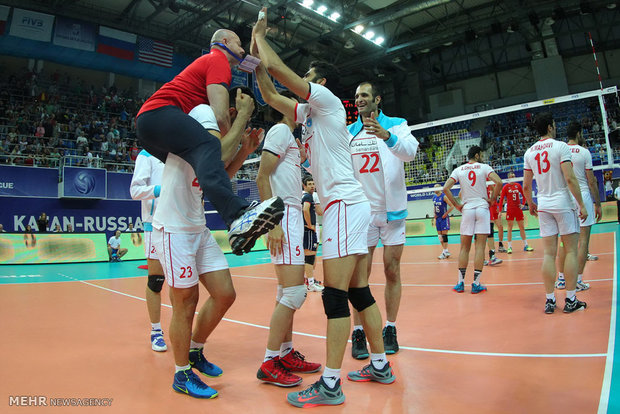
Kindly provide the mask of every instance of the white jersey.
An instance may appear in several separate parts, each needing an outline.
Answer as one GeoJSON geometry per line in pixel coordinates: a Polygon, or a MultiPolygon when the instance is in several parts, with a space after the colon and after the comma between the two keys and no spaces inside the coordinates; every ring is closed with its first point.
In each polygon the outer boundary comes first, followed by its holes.
{"type": "Polygon", "coordinates": [[[302,123],[302,141],[306,149],[308,159],[319,196],[326,209],[334,201],[341,200],[347,204],[354,204],[367,201],[361,185],[354,176],[349,145],[349,135],[346,125],[346,113],[342,102],[327,88],[319,84],[311,83],[307,104],[297,104],[295,123],[302,123]]]}
{"type": "MultiPolygon", "coordinates": [[[[202,233],[206,225],[202,190],[191,165],[181,158],[169,152],[162,178],[162,190],[158,207],[153,220],[153,228],[162,229],[168,233],[202,233]]],[[[214,113],[208,105],[203,104],[196,107],[189,114],[199,122],[207,129],[219,131],[214,113]]]]}
{"type": "Polygon", "coordinates": [[[461,201],[463,205],[463,209],[473,209],[479,207],[489,208],[486,182],[490,174],[494,171],[492,167],[486,164],[476,162],[474,163],[467,163],[460,166],[455,169],[450,176],[456,183],[460,183],[461,193],[461,201]]]}
{"type": "Polygon", "coordinates": [[[385,181],[384,173],[380,159],[378,138],[374,135],[369,134],[364,128],[360,133],[355,136],[350,143],[353,166],[355,176],[362,185],[365,193],[370,202],[372,212],[386,212],[386,206],[385,181]]]}
{"type": "Polygon", "coordinates": [[[121,241],[120,237],[118,238],[115,237],[117,236],[113,236],[108,240],[108,244],[114,249],[118,249],[120,247],[121,241]]]}
{"type": "Polygon", "coordinates": [[[301,205],[302,185],[301,177],[300,154],[299,148],[292,133],[287,125],[281,123],[273,126],[268,132],[265,138],[263,150],[271,153],[279,158],[278,164],[270,176],[269,179],[273,195],[281,197],[285,204],[299,206],[301,205]]]}
{"type": "Polygon", "coordinates": [[[524,155],[524,169],[532,171],[537,183],[538,191],[537,197],[538,203],[538,210],[542,211],[555,212],[563,211],[576,208],[561,169],[562,162],[570,162],[572,158],[572,154],[569,146],[564,142],[548,138],[539,141],[529,148],[524,155]]]}
{"type": "Polygon", "coordinates": [[[592,170],[592,157],[589,150],[579,145],[574,145],[568,144],[572,154],[571,158],[575,175],[579,184],[580,190],[583,194],[585,192],[589,193],[589,188],[586,173],[587,170],[592,170]]]}
{"type": "Polygon", "coordinates": [[[161,161],[144,150],[142,150],[136,159],[134,170],[130,186],[130,193],[133,200],[141,200],[141,217],[145,231],[151,231],[153,216],[157,206],[157,202],[161,189],[161,179],[164,165],[161,161]]]}

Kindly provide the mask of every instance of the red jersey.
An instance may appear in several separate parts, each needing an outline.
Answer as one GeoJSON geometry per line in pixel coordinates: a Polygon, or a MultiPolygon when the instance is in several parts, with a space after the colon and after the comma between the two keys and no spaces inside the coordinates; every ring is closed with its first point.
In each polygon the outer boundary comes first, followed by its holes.
{"type": "Polygon", "coordinates": [[[520,209],[520,205],[525,204],[525,199],[524,194],[522,188],[520,184],[515,182],[505,184],[502,190],[500,200],[500,205],[504,206],[503,205],[505,198],[507,203],[507,210],[509,209],[513,210],[516,209],[520,209]],[[523,203],[521,200],[522,197],[523,203]]]}
{"type": "Polygon", "coordinates": [[[492,199],[493,191],[493,187],[494,186],[491,185],[487,186],[487,195],[488,199],[492,202],[489,208],[490,212],[491,220],[496,220],[499,216],[499,206],[496,199],[492,199]]]}
{"type": "Polygon", "coordinates": [[[187,114],[195,107],[200,104],[208,104],[207,85],[221,84],[228,89],[232,79],[230,65],[224,53],[217,49],[213,49],[210,53],[197,58],[172,80],[166,83],[158,90],[143,104],[136,117],[141,113],[169,105],[173,105],[180,108],[187,114]]]}

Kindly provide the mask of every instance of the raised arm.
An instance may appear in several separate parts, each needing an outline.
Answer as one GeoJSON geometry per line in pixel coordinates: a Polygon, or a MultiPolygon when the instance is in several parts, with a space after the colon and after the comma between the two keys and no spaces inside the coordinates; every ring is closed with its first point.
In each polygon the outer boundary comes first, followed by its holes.
{"type": "Polygon", "coordinates": [[[274,76],[279,81],[284,84],[287,88],[300,97],[306,99],[310,92],[310,87],[308,83],[289,68],[285,64],[270,46],[265,38],[267,26],[267,8],[264,8],[260,11],[264,13],[264,17],[257,21],[253,29],[253,39],[257,46],[261,60],[270,74],[274,76]]]}
{"type": "Polygon", "coordinates": [[[255,73],[258,85],[265,102],[285,116],[291,119],[295,119],[295,103],[293,100],[279,94],[276,90],[262,63],[256,69],[255,73]]]}

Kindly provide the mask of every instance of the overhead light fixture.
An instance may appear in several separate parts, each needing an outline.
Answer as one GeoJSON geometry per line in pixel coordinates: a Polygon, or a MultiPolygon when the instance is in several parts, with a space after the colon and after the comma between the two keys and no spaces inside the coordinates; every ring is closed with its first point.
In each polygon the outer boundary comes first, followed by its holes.
{"type": "Polygon", "coordinates": [[[349,39],[345,42],[344,47],[346,49],[350,49],[354,48],[355,44],[354,44],[353,40],[349,39]]]}
{"type": "Polygon", "coordinates": [[[352,30],[356,33],[359,34],[363,31],[365,27],[364,26],[360,24],[361,25],[354,26],[356,27],[352,30]]]}
{"type": "Polygon", "coordinates": [[[421,49],[420,52],[422,53],[426,53],[430,52],[430,48],[423,48],[425,49],[421,49]]]}
{"type": "Polygon", "coordinates": [[[451,41],[449,41],[442,44],[447,47],[448,46],[454,45],[453,44],[453,42],[451,41]]]}
{"type": "Polygon", "coordinates": [[[324,5],[322,5],[318,7],[316,11],[318,11],[316,12],[322,15],[327,11],[327,7],[324,5]]]}
{"type": "Polygon", "coordinates": [[[362,36],[364,37],[368,40],[370,40],[374,37],[375,33],[373,31],[369,31],[367,32],[362,36]]]}
{"type": "Polygon", "coordinates": [[[380,45],[386,40],[382,37],[377,37],[374,41],[375,44],[380,45]]]}
{"type": "Polygon", "coordinates": [[[302,5],[303,6],[310,9],[314,2],[313,0],[303,0],[302,5]]]}
{"type": "Polygon", "coordinates": [[[610,3],[606,5],[607,9],[612,10],[616,8],[616,3],[610,3]]]}
{"type": "Polygon", "coordinates": [[[337,12],[333,12],[329,17],[329,19],[335,22],[336,22],[341,15],[337,12]]]}

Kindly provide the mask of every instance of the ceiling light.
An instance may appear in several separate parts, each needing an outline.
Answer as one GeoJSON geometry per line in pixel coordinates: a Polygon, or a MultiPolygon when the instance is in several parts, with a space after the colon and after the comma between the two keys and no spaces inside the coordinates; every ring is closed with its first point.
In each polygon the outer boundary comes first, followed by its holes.
{"type": "Polygon", "coordinates": [[[349,49],[355,48],[353,47],[355,46],[354,42],[350,39],[346,41],[344,45],[344,48],[349,49]]]}
{"type": "Polygon", "coordinates": [[[354,32],[359,34],[364,30],[364,26],[362,25],[357,25],[353,30],[354,32]]]}
{"type": "Polygon", "coordinates": [[[452,41],[448,41],[442,44],[445,46],[450,46],[454,43],[452,41]]]}
{"type": "Polygon", "coordinates": [[[363,36],[368,40],[370,40],[374,37],[375,33],[372,31],[370,31],[366,32],[363,36]]]}
{"type": "Polygon", "coordinates": [[[333,12],[329,17],[329,19],[333,21],[337,21],[340,16],[341,15],[337,12],[333,12]]]}
{"type": "Polygon", "coordinates": [[[378,45],[381,45],[384,41],[385,39],[382,37],[378,37],[378,38],[374,40],[374,43],[378,45]]]}
{"type": "Polygon", "coordinates": [[[325,11],[327,11],[327,7],[323,5],[322,5],[318,7],[316,11],[318,12],[316,13],[322,14],[320,15],[324,14],[325,11]]]}
{"type": "Polygon", "coordinates": [[[313,0],[303,0],[303,2],[301,3],[304,7],[309,8],[311,7],[314,2],[313,0]]]}
{"type": "Polygon", "coordinates": [[[420,52],[422,53],[426,53],[430,52],[430,49],[428,48],[423,48],[425,49],[421,49],[420,52]]]}

